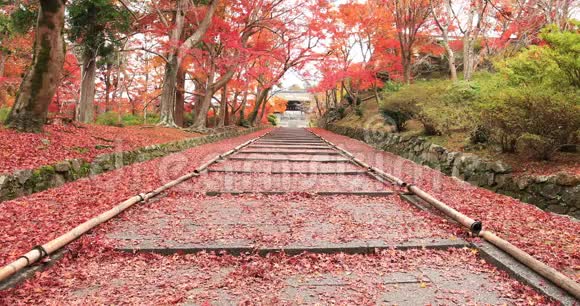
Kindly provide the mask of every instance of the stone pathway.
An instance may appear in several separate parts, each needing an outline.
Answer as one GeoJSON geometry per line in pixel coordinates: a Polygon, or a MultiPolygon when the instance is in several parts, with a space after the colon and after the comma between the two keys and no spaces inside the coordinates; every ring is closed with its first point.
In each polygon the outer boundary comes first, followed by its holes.
{"type": "MultiPolygon", "coordinates": [[[[469,247],[466,242],[453,236],[449,231],[432,222],[431,216],[414,208],[394,194],[396,187],[374,179],[361,168],[351,163],[347,158],[304,129],[279,129],[228,158],[210,167],[209,171],[175,192],[168,193],[126,213],[123,218],[111,221],[105,237],[116,249],[122,251],[166,254],[212,252],[237,256],[284,254],[288,255],[324,253],[328,256],[348,256],[342,253],[361,254],[367,264],[345,271],[342,267],[335,273],[315,269],[310,273],[279,271],[273,266],[271,273],[277,274],[276,289],[264,303],[317,304],[352,303],[396,305],[447,304],[509,304],[516,301],[505,296],[493,280],[501,278],[499,272],[489,269],[480,273],[461,265],[428,264],[420,267],[405,263],[415,256],[417,251],[446,250],[469,247]],[[402,264],[396,269],[382,269],[384,260],[402,264]],[[388,252],[398,252],[391,258],[388,252]]],[[[187,292],[186,304],[199,305],[209,301],[215,305],[234,305],[257,297],[235,287],[221,284],[232,269],[224,267],[207,274],[205,285],[187,292]]],[[[473,265],[488,265],[472,257],[473,265]]]]}

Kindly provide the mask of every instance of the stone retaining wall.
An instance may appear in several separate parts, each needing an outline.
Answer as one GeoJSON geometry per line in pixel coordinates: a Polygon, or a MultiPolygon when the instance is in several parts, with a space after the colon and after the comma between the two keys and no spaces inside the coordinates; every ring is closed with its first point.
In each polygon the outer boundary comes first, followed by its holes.
{"type": "Polygon", "coordinates": [[[242,130],[232,130],[199,137],[195,137],[168,143],[151,145],[135,150],[119,152],[115,152],[99,155],[91,161],[80,159],[75,159],[62,161],[55,164],[43,166],[33,170],[18,170],[11,174],[0,174],[0,202],[6,200],[12,199],[62,185],[67,182],[71,182],[80,178],[98,174],[120,168],[127,165],[152,159],[201,145],[218,141],[226,138],[235,137],[254,132],[264,127],[256,127],[242,130]]]}
{"type": "Polygon", "coordinates": [[[468,182],[473,185],[486,188],[496,192],[510,196],[535,205],[542,209],[560,214],[566,214],[580,219],[580,176],[564,173],[545,176],[513,176],[508,165],[500,161],[490,161],[473,154],[449,151],[445,148],[432,143],[421,137],[405,136],[380,132],[375,132],[359,128],[353,128],[329,124],[325,128],[333,132],[363,141],[379,149],[393,153],[418,163],[438,170],[447,175],[453,176],[468,182]]]}

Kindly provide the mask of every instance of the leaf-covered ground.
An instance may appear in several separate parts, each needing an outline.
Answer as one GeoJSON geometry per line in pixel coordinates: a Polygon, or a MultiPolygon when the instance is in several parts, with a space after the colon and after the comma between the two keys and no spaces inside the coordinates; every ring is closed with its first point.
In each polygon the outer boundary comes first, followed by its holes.
{"type": "MultiPolygon", "coordinates": [[[[373,304],[405,298],[425,297],[440,304],[500,304],[545,305],[551,302],[482,260],[475,250],[467,249],[439,251],[430,250],[386,251],[378,255],[302,255],[296,256],[274,255],[265,258],[251,255],[239,257],[209,254],[161,256],[157,255],[119,253],[110,248],[116,244],[109,235],[115,231],[131,235],[130,230],[137,228],[136,234],[157,235],[164,241],[195,242],[222,241],[230,237],[249,239],[265,245],[321,239],[336,242],[364,239],[384,238],[390,234],[394,239],[468,238],[465,231],[441,218],[415,208],[394,196],[380,199],[340,197],[318,197],[305,193],[293,193],[277,196],[244,195],[239,197],[227,196],[212,198],[204,195],[205,189],[225,187],[228,180],[209,180],[213,173],[192,179],[147,202],[136,206],[68,246],[63,259],[15,288],[0,292],[0,304],[27,304],[37,302],[52,304],[165,304],[173,303],[216,304],[286,304],[309,303],[312,294],[323,304],[373,304]],[[270,222],[287,223],[299,228],[307,228],[313,224],[329,224],[341,230],[324,237],[309,232],[291,231],[292,235],[270,236],[254,231],[216,226],[213,221],[249,222],[261,215],[270,222]],[[328,281],[327,276],[331,284],[321,293],[304,284],[314,280],[328,281]],[[192,238],[185,228],[192,224],[207,228],[192,238]],[[364,211],[364,206],[373,202],[385,208],[364,211]],[[356,222],[356,213],[370,213],[362,222],[356,222]],[[396,283],[410,275],[417,279],[402,285],[396,283]],[[390,217],[383,215],[390,209],[398,212],[390,217]],[[149,226],[148,223],[164,223],[164,227],[149,226]],[[217,214],[219,206],[227,209],[217,214]],[[331,282],[340,282],[341,286],[333,286],[331,282]],[[201,184],[205,178],[211,184],[201,184]],[[395,279],[395,284],[384,279],[395,279]]],[[[6,264],[38,244],[44,243],[134,194],[150,190],[187,172],[218,154],[265,132],[261,131],[252,134],[198,147],[161,158],[129,166],[93,177],[66,184],[60,187],[0,204],[0,240],[4,242],[0,255],[0,265],[6,264]]],[[[410,175],[431,176],[436,174],[404,160],[396,160],[361,143],[328,133],[329,140],[352,147],[352,152],[362,157],[368,155],[385,164],[403,165],[410,175]]],[[[469,188],[454,180],[429,184],[418,178],[417,184],[425,184],[438,192],[437,186],[452,189],[446,194],[471,207],[475,194],[479,202],[486,195],[484,191],[469,188]]],[[[258,162],[243,163],[228,161],[214,165],[216,169],[237,167],[255,169],[258,162]]],[[[264,186],[264,178],[239,179],[236,184],[252,181],[251,187],[264,186]]],[[[332,169],[328,164],[312,166],[299,163],[289,168],[332,169]]],[[[325,178],[315,177],[320,186],[332,187],[333,175],[325,178]]],[[[570,268],[552,256],[549,263],[560,268],[570,268]]],[[[540,249],[539,257],[543,259],[550,252],[540,249]]],[[[300,176],[289,175],[290,183],[300,176]]],[[[397,189],[392,186],[379,186],[385,189],[397,189]]],[[[288,169],[288,163],[282,163],[282,169],[288,169]]],[[[274,165],[266,162],[264,170],[274,165]]],[[[561,234],[561,228],[551,234],[561,234]]],[[[554,249],[562,256],[562,249],[554,249]]]]}
{"type": "Polygon", "coordinates": [[[234,176],[230,174],[216,173],[210,173],[199,180],[196,180],[195,188],[208,191],[239,191],[252,192],[273,191],[296,192],[341,192],[346,191],[361,192],[388,191],[390,188],[385,187],[385,184],[365,175],[348,176],[346,175],[316,175],[294,174],[271,174],[265,173],[237,174],[234,176]]]}
{"type": "Polygon", "coordinates": [[[475,219],[482,221],[485,227],[524,250],[538,259],[563,272],[574,279],[580,282],[580,224],[577,220],[543,211],[534,206],[507,196],[501,195],[485,189],[473,186],[468,183],[445,175],[437,171],[390,153],[378,150],[362,142],[321,129],[311,129],[317,134],[352,153],[359,158],[391,174],[401,178],[406,182],[414,184],[461,212],[475,219]]]}
{"type": "Polygon", "coordinates": [[[121,217],[111,221],[97,232],[116,247],[133,249],[142,247],[155,248],[186,248],[192,246],[230,247],[237,246],[276,248],[284,248],[291,246],[360,245],[390,246],[407,243],[424,245],[444,239],[457,240],[457,234],[462,232],[459,227],[441,222],[440,219],[426,212],[415,209],[396,195],[385,197],[339,196],[329,197],[295,193],[267,196],[252,194],[236,196],[227,195],[216,197],[178,191],[166,193],[156,200],[129,211],[121,217]]]}
{"type": "Polygon", "coordinates": [[[119,202],[136,194],[154,189],[184,174],[192,171],[198,166],[210,159],[252,138],[264,134],[267,130],[263,130],[246,135],[196,147],[182,152],[169,155],[165,157],[131,165],[96,176],[83,179],[63,185],[63,186],[13,200],[0,203],[0,240],[2,244],[0,251],[0,266],[21,255],[37,244],[42,244],[62,234],[83,222],[111,208],[119,202]]]}
{"type": "Polygon", "coordinates": [[[109,126],[91,125],[76,123],[73,125],[45,125],[43,133],[21,133],[0,126],[0,173],[10,173],[16,170],[25,169],[32,169],[67,159],[82,158],[89,160],[100,154],[134,149],[153,144],[165,143],[198,136],[197,134],[175,129],[159,127],[130,126],[121,128],[109,126]]]}
{"type": "Polygon", "coordinates": [[[554,155],[550,161],[541,161],[524,157],[517,155],[511,155],[505,154],[500,158],[512,166],[512,173],[517,176],[532,175],[552,175],[561,172],[572,174],[580,176],[580,160],[577,153],[563,153],[561,152],[554,155]]]}
{"type": "Polygon", "coordinates": [[[274,255],[263,257],[249,255],[238,257],[226,255],[204,254],[163,256],[159,255],[118,253],[102,247],[92,238],[84,237],[52,268],[37,274],[35,278],[16,288],[0,292],[0,304],[6,305],[43,304],[120,304],[151,305],[184,304],[207,305],[275,305],[319,304],[360,305],[390,304],[401,299],[416,301],[423,299],[440,305],[457,304],[467,305],[484,304],[547,305],[553,303],[480,259],[475,251],[471,249],[386,251],[378,255],[335,255],[305,254],[296,256],[274,255]]]}

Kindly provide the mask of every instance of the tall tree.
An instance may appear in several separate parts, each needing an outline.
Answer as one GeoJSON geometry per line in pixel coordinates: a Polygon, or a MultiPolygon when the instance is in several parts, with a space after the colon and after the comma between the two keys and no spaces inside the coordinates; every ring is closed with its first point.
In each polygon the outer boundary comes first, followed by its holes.
{"type": "Polygon", "coordinates": [[[323,40],[325,28],[320,21],[327,10],[326,4],[322,2],[306,2],[301,3],[301,11],[291,12],[285,12],[285,17],[280,20],[292,20],[292,22],[277,24],[277,30],[262,37],[256,37],[267,42],[269,50],[262,51],[270,54],[264,58],[258,58],[252,68],[247,72],[258,84],[254,105],[248,116],[248,121],[253,125],[257,124],[264,114],[265,104],[271,96],[270,93],[288,71],[292,69],[299,70],[304,68],[307,64],[317,60],[321,57],[317,50],[323,40]]]}
{"type": "Polygon", "coordinates": [[[177,0],[171,25],[168,22],[161,11],[157,10],[160,18],[167,29],[170,29],[169,36],[169,47],[167,52],[162,91],[160,99],[160,125],[172,127],[177,126],[175,120],[176,98],[176,92],[178,77],[178,72],[181,66],[184,56],[200,42],[211,24],[212,18],[216,9],[218,4],[218,0],[211,0],[205,13],[203,20],[197,25],[197,29],[186,39],[182,39],[186,24],[186,15],[190,8],[190,0],[177,0]]]}
{"type": "Polygon", "coordinates": [[[216,22],[211,30],[214,34],[204,41],[208,62],[206,66],[209,72],[207,80],[205,96],[193,123],[192,128],[197,129],[202,129],[206,126],[207,113],[210,107],[213,95],[226,85],[230,81],[241,66],[256,58],[264,55],[263,47],[259,42],[259,36],[266,33],[276,32],[283,26],[282,19],[287,16],[289,9],[285,7],[282,0],[261,0],[257,2],[253,1],[242,0],[230,3],[228,12],[219,17],[220,23],[216,22]]]}
{"type": "Polygon", "coordinates": [[[19,92],[14,105],[6,121],[7,126],[21,131],[34,132],[40,132],[46,120],[49,105],[53,99],[61,74],[65,57],[65,46],[63,36],[65,4],[65,0],[40,0],[36,30],[33,63],[20,85],[19,92]]]}
{"type": "Polygon", "coordinates": [[[80,97],[78,105],[76,109],[76,120],[87,123],[92,122],[94,118],[95,109],[94,105],[97,62],[97,58],[110,56],[120,44],[120,40],[117,36],[117,33],[127,31],[130,24],[130,16],[128,11],[123,8],[117,7],[112,0],[73,0],[71,4],[68,8],[68,16],[71,26],[69,37],[70,41],[78,44],[78,53],[81,59],[81,82],[80,97]]]}
{"type": "Polygon", "coordinates": [[[419,31],[424,24],[430,12],[429,0],[393,0],[391,1],[385,1],[386,4],[394,18],[395,23],[400,46],[402,66],[403,66],[403,78],[405,83],[410,83],[411,79],[413,49],[419,31]]]}
{"type": "Polygon", "coordinates": [[[486,22],[486,14],[488,11],[488,5],[492,2],[487,0],[469,0],[464,3],[464,6],[454,10],[452,6],[453,19],[455,19],[459,30],[463,36],[463,74],[465,80],[470,80],[478,63],[477,59],[478,57],[475,51],[476,43],[483,31],[483,27],[486,22]],[[461,21],[465,19],[465,23],[461,21]]]}
{"type": "Polygon", "coordinates": [[[235,65],[230,65],[225,69],[221,69],[222,74],[218,76],[218,71],[220,71],[219,63],[220,55],[227,51],[221,43],[213,44],[206,42],[204,44],[208,52],[207,63],[207,72],[204,96],[200,102],[199,108],[192,125],[192,129],[203,130],[206,126],[207,116],[214,94],[226,85],[234,75],[237,68],[235,65]]]}
{"type": "Polygon", "coordinates": [[[447,54],[448,63],[450,74],[450,79],[453,81],[457,81],[457,71],[455,61],[455,55],[453,50],[450,45],[449,40],[449,32],[452,28],[453,20],[452,0],[444,0],[439,3],[434,0],[429,0],[431,14],[433,18],[434,22],[441,32],[442,38],[442,44],[447,54]]]}
{"type": "Polygon", "coordinates": [[[19,0],[0,0],[0,5],[2,8],[0,11],[0,105],[5,104],[11,100],[21,80],[21,77],[25,72],[32,58],[33,50],[31,41],[33,36],[33,30],[37,16],[37,7],[28,2],[23,2],[19,0]]]}

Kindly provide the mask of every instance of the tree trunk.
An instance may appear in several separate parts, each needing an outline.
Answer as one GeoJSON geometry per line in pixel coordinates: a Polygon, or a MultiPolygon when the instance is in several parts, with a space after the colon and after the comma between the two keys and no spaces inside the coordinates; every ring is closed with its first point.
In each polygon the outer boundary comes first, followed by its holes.
{"type": "Polygon", "coordinates": [[[104,79],[105,87],[105,112],[108,112],[112,110],[110,102],[110,94],[112,85],[111,82],[111,74],[112,64],[107,62],[106,67],[104,79]]]}
{"type": "MultiPolygon", "coordinates": [[[[208,10],[204,18],[199,25],[196,31],[190,36],[178,47],[172,47],[170,51],[165,71],[161,99],[160,120],[159,125],[171,127],[176,127],[175,119],[176,91],[177,75],[185,50],[193,48],[196,44],[200,42],[211,23],[211,20],[218,4],[218,0],[212,0],[209,4],[208,10]]],[[[185,0],[178,0],[172,28],[169,36],[170,42],[176,44],[182,41],[182,36],[186,20],[185,16],[189,6],[189,1],[185,0]]],[[[200,117],[198,112],[196,117],[200,117]]]]}
{"type": "Polygon", "coordinates": [[[83,61],[81,71],[81,86],[79,103],[77,108],[76,119],[78,122],[89,123],[93,122],[95,110],[94,105],[95,89],[96,67],[96,56],[93,54],[87,54],[83,56],[83,61]]]}
{"type": "Polygon", "coordinates": [[[184,126],[184,114],[185,94],[184,89],[185,91],[185,77],[186,71],[181,66],[178,71],[176,83],[177,87],[176,89],[175,110],[174,116],[176,125],[182,127],[184,126]]]}
{"type": "Polygon", "coordinates": [[[322,110],[321,108],[319,99],[317,94],[314,94],[314,98],[318,112],[319,117],[322,117],[322,110]]]}
{"type": "Polygon", "coordinates": [[[170,127],[177,127],[174,114],[175,114],[176,94],[177,79],[178,69],[178,62],[176,56],[172,56],[169,62],[167,62],[165,66],[164,81],[162,89],[162,93],[160,99],[160,120],[159,125],[170,127]]]}
{"type": "Polygon", "coordinates": [[[257,120],[256,124],[260,124],[265,115],[267,103],[268,101],[267,97],[266,97],[261,104],[261,108],[260,115],[257,120]]]}
{"type": "Polygon", "coordinates": [[[242,124],[245,119],[245,112],[247,100],[248,93],[247,89],[244,94],[244,96],[241,103],[242,103],[241,107],[240,108],[240,113],[238,123],[238,125],[242,125],[242,124]]]}
{"type": "Polygon", "coordinates": [[[262,103],[265,103],[266,98],[270,89],[271,88],[267,88],[267,89],[262,90],[258,93],[256,97],[256,101],[254,107],[251,112],[248,119],[251,124],[254,125],[257,123],[258,115],[259,110],[262,103]]]}
{"type": "Polygon", "coordinates": [[[450,78],[453,82],[457,81],[457,72],[455,62],[455,58],[453,50],[452,50],[448,44],[446,42],[444,46],[447,52],[448,58],[448,62],[450,73],[450,78]]]}
{"type": "MultiPolygon", "coordinates": [[[[214,94],[219,90],[225,86],[234,75],[234,70],[230,70],[223,75],[216,81],[214,83],[215,71],[215,66],[213,63],[210,69],[208,81],[206,88],[206,93],[198,113],[194,121],[193,128],[198,130],[202,129],[206,127],[207,115],[214,94]]],[[[218,115],[214,111],[214,116],[218,115]]]]}
{"type": "Polygon", "coordinates": [[[471,41],[470,43],[470,38],[466,33],[463,40],[463,68],[464,80],[469,81],[471,78],[471,64],[472,50],[470,49],[471,41]]]}
{"type": "MultiPolygon", "coordinates": [[[[430,0],[431,13],[435,22],[435,23],[440,30],[442,34],[443,42],[443,46],[446,51],[448,58],[448,63],[450,74],[450,79],[455,82],[457,79],[457,74],[455,62],[455,57],[454,53],[449,44],[449,35],[450,21],[446,19],[445,23],[442,23],[436,13],[435,9],[433,5],[432,0],[430,0]]],[[[451,4],[451,0],[446,0],[444,4],[446,16],[450,16],[454,13],[451,4]]]]}
{"type": "Polygon", "coordinates": [[[410,50],[403,50],[402,54],[403,74],[404,83],[409,84],[411,83],[411,54],[410,50]]]}
{"type": "Polygon", "coordinates": [[[200,102],[192,127],[195,130],[201,130],[206,127],[207,117],[207,113],[211,104],[211,101],[215,92],[214,86],[214,81],[215,67],[212,65],[208,74],[208,78],[207,80],[205,94],[203,98],[200,102]]]}
{"type": "Polygon", "coordinates": [[[215,92],[209,88],[201,101],[201,103],[199,109],[199,111],[196,116],[193,124],[192,125],[192,129],[197,130],[201,130],[205,128],[206,128],[207,118],[207,114],[211,105],[211,101],[215,92]]]}
{"type": "MultiPolygon", "coordinates": [[[[175,46],[170,48],[165,66],[162,90],[160,101],[160,120],[159,125],[170,127],[177,127],[175,120],[176,94],[177,78],[180,62],[178,54],[178,47],[175,46]]],[[[176,9],[171,30],[169,34],[169,42],[176,45],[181,39],[185,24],[185,12],[188,8],[189,3],[185,0],[178,0],[176,4],[176,9]]]]}
{"type": "Polygon", "coordinates": [[[226,119],[226,125],[230,125],[233,120],[234,120],[236,112],[239,110],[237,100],[238,102],[239,93],[240,93],[237,89],[234,94],[232,102],[230,108],[229,106],[229,111],[228,116],[226,119]]]}
{"type": "Polygon", "coordinates": [[[63,66],[65,56],[65,46],[63,37],[65,0],[40,0],[35,39],[34,56],[32,65],[21,83],[15,103],[6,121],[9,127],[17,130],[29,132],[40,132],[46,120],[48,109],[57,88],[63,66]]]}
{"type": "MultiPolygon", "coordinates": [[[[118,85],[119,75],[117,75],[113,83],[112,84],[113,89],[111,95],[110,100],[109,102],[111,106],[111,110],[115,109],[117,92],[118,90],[118,85]]],[[[121,107],[120,103],[118,106],[117,104],[117,109],[120,109],[121,107]]]]}
{"type": "Polygon", "coordinates": [[[448,59],[448,63],[450,74],[450,78],[453,82],[457,81],[457,72],[455,62],[455,57],[454,53],[449,44],[449,42],[448,33],[446,29],[441,29],[442,31],[443,42],[443,46],[446,51],[448,59]]]}
{"type": "Polygon", "coordinates": [[[224,126],[229,126],[230,124],[230,120],[231,122],[230,118],[230,116],[231,118],[229,108],[230,108],[228,104],[226,104],[225,107],[226,107],[225,114],[224,122],[224,126]]]}
{"type": "Polygon", "coordinates": [[[220,113],[219,118],[218,127],[224,127],[227,114],[227,86],[224,86],[222,89],[220,104],[220,113]]]}
{"type": "Polygon", "coordinates": [[[473,49],[474,45],[473,28],[473,23],[477,9],[475,5],[471,5],[468,15],[466,27],[464,34],[463,41],[463,68],[464,80],[469,81],[472,76],[474,50],[473,49]]]}
{"type": "MultiPolygon", "coordinates": [[[[117,57],[117,62],[115,74],[112,81],[112,88],[113,88],[110,99],[111,109],[115,109],[115,107],[120,110],[122,105],[120,104],[122,103],[117,104],[116,101],[117,93],[119,90],[119,82],[122,71],[124,71],[126,67],[122,59],[122,54],[120,53],[116,55],[117,57]]],[[[147,82],[148,74],[146,74],[145,88],[147,88],[147,82]]],[[[125,85],[125,81],[124,84],[122,85],[125,85]]]]}
{"type": "Polygon", "coordinates": [[[377,86],[376,87],[376,83],[374,87],[373,85],[373,90],[375,98],[376,101],[379,106],[381,105],[380,97],[377,86]]]}
{"type": "Polygon", "coordinates": [[[0,77],[1,79],[4,75],[5,68],[5,64],[7,56],[0,52],[0,77]]]}

